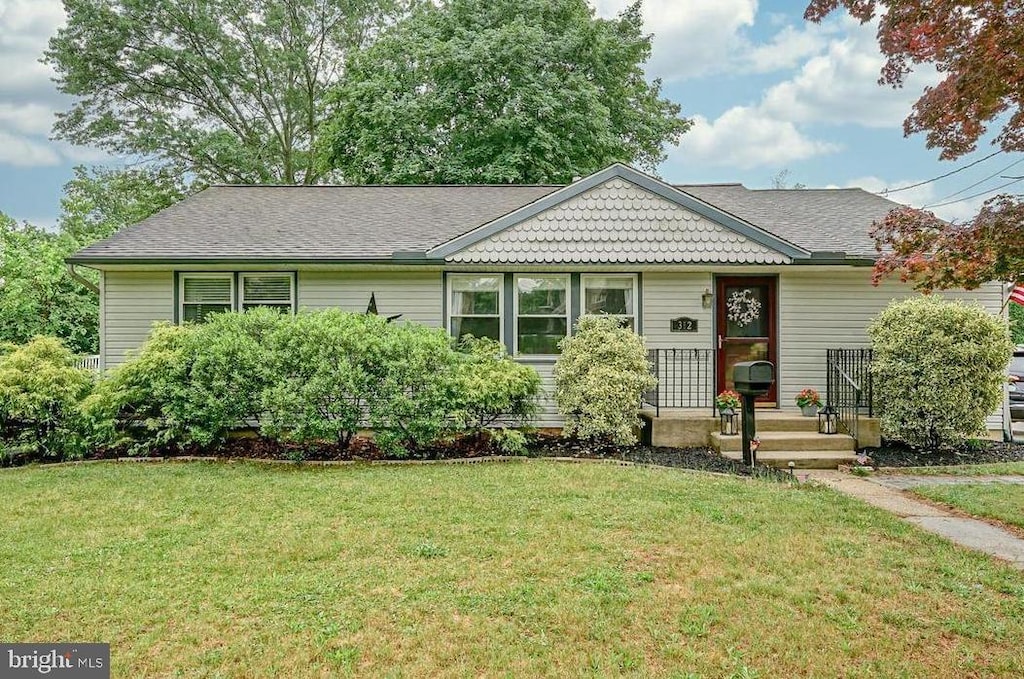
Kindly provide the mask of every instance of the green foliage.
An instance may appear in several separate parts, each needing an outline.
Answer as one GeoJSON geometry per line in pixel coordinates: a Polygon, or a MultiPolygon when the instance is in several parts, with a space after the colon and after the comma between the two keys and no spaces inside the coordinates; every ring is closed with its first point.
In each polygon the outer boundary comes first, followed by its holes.
{"type": "Polygon", "coordinates": [[[664,144],[676,142],[691,123],[678,117],[680,106],[660,96],[661,82],[645,80],[643,66],[650,54],[650,36],[643,33],[639,2],[629,7],[615,20],[597,19],[587,0],[451,0],[438,6],[429,2],[382,34],[376,42],[351,57],[345,79],[328,94],[330,116],[321,136],[324,159],[351,183],[456,183],[567,182],[602,168],[614,161],[631,162],[652,170],[664,157],[664,144]]]}
{"type": "MultiPolygon", "coordinates": [[[[137,222],[182,197],[186,188],[167,174],[141,170],[109,171],[76,168],[74,178],[66,185],[58,231],[50,231],[27,224],[20,224],[0,213],[0,340],[21,344],[38,334],[59,337],[73,352],[89,354],[98,353],[98,293],[70,276],[64,260],[80,249],[110,235],[126,225],[137,222]]],[[[96,272],[80,271],[80,275],[95,284],[99,281],[96,272]]]]}
{"type": "Polygon", "coordinates": [[[526,438],[520,430],[507,428],[526,425],[537,412],[541,385],[540,376],[534,368],[516,362],[508,354],[503,344],[488,338],[476,338],[466,335],[458,343],[459,356],[458,387],[459,408],[457,416],[464,430],[488,436],[493,444],[506,454],[522,454],[526,449],[526,438]],[[493,426],[500,421],[502,426],[493,426]]]}
{"type": "Polygon", "coordinates": [[[466,336],[457,343],[460,354],[459,388],[461,400],[461,414],[465,427],[469,429],[482,429],[496,423],[499,419],[512,426],[522,424],[530,420],[537,412],[541,383],[540,376],[534,368],[516,362],[508,354],[503,344],[491,339],[466,336]]]}
{"type": "Polygon", "coordinates": [[[367,369],[373,379],[371,390],[367,400],[368,419],[375,432],[375,441],[383,451],[400,455],[404,450],[431,442],[458,429],[453,417],[460,405],[458,380],[454,378],[457,367],[457,360],[448,335],[443,329],[426,327],[416,324],[389,324],[381,318],[382,332],[372,335],[366,343],[367,369]]]}
{"type": "Polygon", "coordinates": [[[92,387],[92,373],[75,367],[75,356],[58,339],[50,337],[36,337],[26,344],[0,356],[0,436],[5,441],[23,441],[31,445],[37,454],[63,458],[81,454],[83,441],[79,434],[80,417],[79,404],[92,387]]]}
{"type": "Polygon", "coordinates": [[[330,440],[347,447],[363,421],[363,404],[370,394],[372,377],[368,370],[366,350],[368,337],[382,332],[386,321],[379,316],[349,314],[334,310],[304,314],[283,322],[269,338],[270,360],[275,378],[263,394],[264,421],[263,432],[273,437],[297,441],[330,440]]]}
{"type": "Polygon", "coordinates": [[[310,153],[322,115],[322,97],[327,86],[340,78],[348,51],[361,45],[407,10],[408,0],[279,0],[272,2],[249,3],[226,0],[64,0],[67,22],[50,41],[44,59],[54,70],[59,91],[74,97],[70,110],[59,115],[54,130],[56,137],[78,144],[96,146],[118,154],[156,158],[204,181],[256,183],[315,183],[321,176],[310,153]]]}
{"type": "Polygon", "coordinates": [[[915,446],[935,448],[960,444],[970,437],[985,432],[985,418],[1001,405],[1006,369],[1012,348],[1006,323],[980,307],[946,302],[933,296],[921,296],[893,303],[875,319],[868,329],[875,355],[873,364],[874,396],[880,409],[882,430],[885,435],[915,446]]]}
{"type": "Polygon", "coordinates": [[[631,444],[636,442],[635,430],[639,425],[638,408],[643,392],[657,383],[651,374],[643,338],[621,324],[617,318],[605,316],[581,316],[574,334],[560,341],[561,353],[555,367],[555,397],[559,410],[566,419],[564,433],[590,439],[598,439],[617,444],[631,444]]]}
{"type": "Polygon", "coordinates": [[[1013,303],[1009,303],[1009,317],[1012,339],[1015,344],[1024,345],[1024,306],[1013,303]]]}
{"type": "Polygon", "coordinates": [[[222,440],[231,429],[260,418],[263,393],[275,377],[268,364],[267,342],[282,322],[279,312],[267,309],[255,309],[239,314],[215,314],[204,325],[158,326],[135,357],[117,369],[102,383],[86,405],[98,442],[115,443],[137,439],[139,449],[174,443],[208,446],[222,440]]]}

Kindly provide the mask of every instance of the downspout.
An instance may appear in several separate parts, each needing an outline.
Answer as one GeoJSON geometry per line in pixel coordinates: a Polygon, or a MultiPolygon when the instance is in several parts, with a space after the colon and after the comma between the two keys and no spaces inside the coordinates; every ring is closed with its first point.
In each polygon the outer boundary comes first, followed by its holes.
{"type": "MultiPolygon", "coordinates": [[[[1008,380],[1003,380],[1003,391],[1002,413],[1003,425],[1003,441],[1013,443],[1014,439],[1012,418],[1010,410],[1009,399],[1009,384],[1008,380]]],[[[1008,322],[1009,320],[1009,293],[1013,288],[1013,283],[1000,285],[1002,306],[1000,312],[1001,317],[1008,322]]]]}
{"type": "Polygon", "coordinates": [[[98,286],[81,275],[76,271],[73,263],[67,263],[66,266],[68,274],[71,278],[96,294],[99,295],[100,291],[98,286]]]}

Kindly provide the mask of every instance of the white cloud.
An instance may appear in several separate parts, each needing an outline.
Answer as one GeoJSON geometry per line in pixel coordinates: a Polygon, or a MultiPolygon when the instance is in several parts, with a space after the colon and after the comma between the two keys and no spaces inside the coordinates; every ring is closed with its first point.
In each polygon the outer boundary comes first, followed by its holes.
{"type": "Polygon", "coordinates": [[[811,139],[802,134],[793,123],[766,117],[755,107],[732,107],[713,122],[696,115],[692,129],[683,136],[681,143],[673,155],[685,162],[730,166],[746,169],[761,166],[782,166],[786,163],[842,150],[837,144],[811,139]]]}
{"type": "Polygon", "coordinates": [[[16,167],[51,166],[60,164],[61,160],[60,155],[49,145],[21,136],[12,135],[0,129],[0,163],[12,165],[16,167]]]}
{"type": "Polygon", "coordinates": [[[40,61],[49,39],[66,20],[61,0],[0,0],[0,91],[4,92],[0,105],[0,163],[17,167],[52,166],[67,162],[98,162],[110,159],[108,154],[91,148],[77,147],[64,142],[53,142],[48,139],[56,112],[68,106],[68,98],[60,93],[52,81],[55,72],[40,61]]]}
{"type": "Polygon", "coordinates": [[[23,134],[30,135],[44,136],[48,134],[54,121],[55,111],[48,106],[36,103],[30,103],[19,105],[0,102],[0,126],[23,134]]]}
{"type": "MultiPolygon", "coordinates": [[[[654,34],[652,54],[647,70],[650,75],[670,80],[702,75],[721,70],[731,60],[742,40],[741,31],[753,25],[758,4],[756,0],[687,0],[684,4],[674,0],[646,0],[642,7],[645,30],[654,34]]],[[[600,16],[613,17],[631,4],[633,0],[591,0],[600,16]]]]}
{"type": "Polygon", "coordinates": [[[829,40],[826,52],[809,59],[794,77],[770,87],[764,95],[760,108],[768,115],[798,123],[821,122],[833,124],[852,123],[868,127],[895,127],[900,125],[923,87],[939,81],[935,71],[921,70],[913,75],[902,89],[881,86],[877,83],[883,60],[876,41],[874,25],[861,25],[848,17],[843,22],[843,36],[829,40]]]}

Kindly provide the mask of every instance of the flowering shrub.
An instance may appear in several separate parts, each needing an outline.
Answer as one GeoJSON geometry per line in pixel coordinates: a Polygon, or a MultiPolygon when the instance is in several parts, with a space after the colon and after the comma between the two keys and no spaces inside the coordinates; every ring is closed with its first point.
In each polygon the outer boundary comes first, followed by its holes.
{"type": "Polygon", "coordinates": [[[1003,385],[1012,348],[1007,322],[990,314],[980,306],[946,302],[935,296],[923,296],[893,303],[877,317],[868,330],[874,350],[872,369],[875,399],[880,411],[882,434],[915,446],[934,448],[959,444],[986,431],[986,417],[1000,406],[1003,396],[1003,385]]]}
{"type": "Polygon", "coordinates": [[[822,403],[819,392],[812,388],[805,388],[796,395],[795,400],[797,405],[802,408],[809,406],[820,407],[822,403]]]}
{"type": "Polygon", "coordinates": [[[651,374],[644,339],[628,328],[623,328],[618,318],[606,316],[582,316],[573,335],[562,340],[559,345],[562,352],[555,366],[555,401],[566,421],[563,431],[565,435],[606,441],[617,444],[631,444],[637,442],[636,429],[640,426],[639,405],[643,392],[657,383],[651,374]]]}
{"type": "Polygon", "coordinates": [[[724,390],[715,397],[715,405],[718,410],[731,409],[736,411],[741,409],[741,397],[736,391],[730,390],[724,390]]]}

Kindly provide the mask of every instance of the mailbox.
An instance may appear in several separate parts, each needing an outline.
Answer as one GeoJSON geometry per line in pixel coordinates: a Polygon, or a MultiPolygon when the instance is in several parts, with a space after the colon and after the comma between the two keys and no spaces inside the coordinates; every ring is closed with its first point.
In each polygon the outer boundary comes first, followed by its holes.
{"type": "Polygon", "coordinates": [[[775,379],[773,363],[766,361],[737,362],[733,368],[733,381],[736,389],[740,394],[757,396],[767,393],[775,379]]]}

